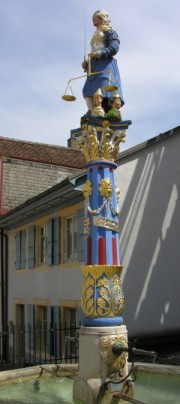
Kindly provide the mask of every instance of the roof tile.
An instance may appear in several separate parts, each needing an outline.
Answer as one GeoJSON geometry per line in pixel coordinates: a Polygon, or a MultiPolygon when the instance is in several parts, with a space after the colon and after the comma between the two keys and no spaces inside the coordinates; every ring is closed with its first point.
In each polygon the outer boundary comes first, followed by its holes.
{"type": "Polygon", "coordinates": [[[84,167],[85,163],[84,157],[80,151],[62,146],[58,146],[39,143],[13,139],[4,137],[0,137],[0,157],[5,157],[9,158],[40,162],[43,163],[79,169],[84,167]]]}

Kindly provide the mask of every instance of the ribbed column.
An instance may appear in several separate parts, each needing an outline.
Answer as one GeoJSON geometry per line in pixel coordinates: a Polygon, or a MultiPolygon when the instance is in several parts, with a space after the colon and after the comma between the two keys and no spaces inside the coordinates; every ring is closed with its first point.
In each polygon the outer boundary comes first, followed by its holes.
{"type": "Polygon", "coordinates": [[[121,278],[122,267],[120,263],[119,234],[118,217],[119,211],[118,206],[119,196],[120,192],[116,185],[115,178],[115,171],[117,167],[115,161],[118,155],[120,142],[125,140],[125,130],[128,126],[130,122],[116,122],[113,127],[108,120],[100,120],[89,117],[82,125],[82,135],[79,141],[79,149],[82,150],[87,162],[87,181],[83,188],[83,192],[85,199],[85,233],[87,240],[87,251],[86,264],[82,269],[84,279],[83,284],[81,300],[82,309],[85,315],[84,326],[120,326],[123,322],[122,314],[124,309],[124,297],[121,282],[121,278]]]}
{"type": "Polygon", "coordinates": [[[117,212],[117,199],[115,189],[114,170],[118,167],[114,163],[103,161],[95,161],[88,164],[87,171],[87,175],[88,181],[90,181],[92,185],[92,192],[89,199],[89,211],[87,208],[87,216],[90,222],[90,234],[87,240],[87,252],[88,256],[87,261],[88,265],[120,265],[119,248],[118,225],[118,219],[117,215],[114,215],[112,211],[112,206],[117,212]],[[108,194],[108,185],[109,187],[109,198],[105,196],[108,194]],[[99,208],[103,205],[102,209],[98,214],[99,208]],[[99,189],[101,186],[103,189],[99,189]]]}

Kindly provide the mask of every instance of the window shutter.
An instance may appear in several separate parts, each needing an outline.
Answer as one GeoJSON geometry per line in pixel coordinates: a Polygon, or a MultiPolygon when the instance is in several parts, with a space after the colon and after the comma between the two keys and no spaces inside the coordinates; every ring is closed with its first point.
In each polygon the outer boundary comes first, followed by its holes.
{"type": "Polygon", "coordinates": [[[20,250],[20,244],[21,236],[20,238],[20,233],[19,231],[16,235],[16,260],[15,265],[16,269],[20,269],[20,257],[21,259],[20,250]]]}
{"type": "Polygon", "coordinates": [[[84,315],[84,314],[81,308],[79,307],[76,312],[76,327],[79,327],[82,323],[83,325],[84,315]]]}
{"type": "Polygon", "coordinates": [[[53,320],[54,338],[54,355],[56,359],[56,360],[60,360],[61,356],[60,347],[61,346],[60,341],[61,336],[60,323],[60,310],[59,306],[54,306],[52,307],[53,315],[53,320]]]}
{"type": "Polygon", "coordinates": [[[60,310],[59,306],[54,306],[52,307],[53,313],[53,320],[54,326],[55,324],[58,330],[60,327],[60,310]]]}
{"type": "Polygon", "coordinates": [[[47,242],[47,264],[52,264],[52,219],[50,219],[47,224],[47,240],[46,238],[47,242]]]}
{"type": "Polygon", "coordinates": [[[81,261],[83,261],[85,258],[85,247],[84,230],[84,209],[79,209],[77,213],[77,259],[81,261]]]}
{"type": "Polygon", "coordinates": [[[67,257],[67,220],[65,219],[63,219],[64,230],[63,233],[63,261],[66,261],[67,257]]]}
{"type": "Polygon", "coordinates": [[[51,320],[52,322],[51,315],[51,306],[48,306],[47,309],[47,350],[50,355],[51,353],[51,343],[52,345],[51,341],[52,329],[51,325],[52,327],[51,320]]]}
{"type": "Polygon", "coordinates": [[[20,235],[21,235],[21,261],[20,266],[21,268],[25,268],[26,266],[26,230],[22,231],[20,235]]]}
{"type": "Polygon", "coordinates": [[[57,217],[53,219],[53,250],[52,248],[53,256],[52,263],[55,264],[59,264],[60,260],[60,227],[61,221],[59,217],[57,217]]]}
{"type": "Polygon", "coordinates": [[[34,226],[30,226],[28,230],[28,267],[30,268],[34,268],[35,266],[35,228],[34,226]]]}
{"type": "Polygon", "coordinates": [[[29,347],[28,345],[29,350],[32,350],[34,347],[34,334],[35,330],[34,327],[35,321],[34,323],[35,313],[35,308],[33,304],[27,304],[27,314],[28,332],[28,341],[29,347]]]}

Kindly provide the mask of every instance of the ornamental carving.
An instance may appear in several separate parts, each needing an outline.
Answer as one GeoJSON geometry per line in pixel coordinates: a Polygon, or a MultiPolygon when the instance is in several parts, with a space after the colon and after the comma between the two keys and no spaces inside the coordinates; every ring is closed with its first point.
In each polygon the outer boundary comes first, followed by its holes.
{"type": "Polygon", "coordinates": [[[100,354],[103,359],[108,370],[109,375],[114,374],[114,372],[121,373],[122,370],[126,364],[127,360],[127,356],[128,356],[126,352],[122,352],[122,354],[118,356],[118,357],[114,355],[112,351],[112,347],[115,342],[120,342],[126,349],[128,346],[127,341],[125,337],[123,336],[111,336],[109,337],[101,337],[99,342],[100,344],[100,354]]]}
{"type": "Polygon", "coordinates": [[[90,180],[87,180],[83,188],[82,189],[83,194],[85,199],[88,200],[92,192],[92,184],[90,180]]]}
{"type": "Polygon", "coordinates": [[[95,127],[91,125],[83,124],[82,127],[82,136],[78,140],[78,144],[79,150],[81,150],[87,162],[95,160],[103,160],[114,161],[117,159],[119,151],[119,146],[121,142],[125,142],[126,133],[125,130],[116,129],[118,130],[113,130],[109,128],[109,121],[104,120],[102,127],[95,127]]]}
{"type": "Polygon", "coordinates": [[[99,317],[110,317],[121,316],[124,310],[124,296],[120,277],[122,270],[122,266],[96,265],[89,265],[81,268],[84,276],[82,291],[82,296],[81,303],[82,309],[86,317],[96,318],[99,317]]]}
{"type": "Polygon", "coordinates": [[[118,216],[119,212],[119,208],[118,207],[120,192],[117,186],[115,190],[115,191],[117,202],[117,207],[114,207],[112,201],[112,192],[113,194],[112,184],[111,180],[108,178],[103,178],[99,183],[99,192],[102,197],[102,204],[96,209],[92,209],[90,203],[90,197],[92,194],[93,190],[92,186],[93,186],[91,181],[87,180],[82,190],[85,200],[85,218],[89,212],[92,215],[98,215],[103,212],[104,208],[105,210],[105,217],[109,219],[109,217],[110,210],[113,216],[118,216]]]}
{"type": "Polygon", "coordinates": [[[100,195],[105,197],[107,198],[111,196],[112,194],[112,183],[110,179],[108,178],[104,178],[100,181],[99,185],[99,189],[100,195]]]}
{"type": "Polygon", "coordinates": [[[119,226],[117,222],[110,220],[106,218],[100,217],[93,217],[93,225],[96,226],[105,228],[109,229],[118,233],[119,231],[119,226]]]}

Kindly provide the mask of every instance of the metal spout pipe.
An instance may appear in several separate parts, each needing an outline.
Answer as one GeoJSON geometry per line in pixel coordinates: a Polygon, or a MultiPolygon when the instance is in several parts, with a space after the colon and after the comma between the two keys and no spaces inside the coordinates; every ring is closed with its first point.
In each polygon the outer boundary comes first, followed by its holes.
{"type": "Polygon", "coordinates": [[[124,352],[130,353],[131,354],[135,356],[143,356],[154,357],[156,356],[156,352],[152,351],[147,351],[142,349],[138,349],[134,347],[130,348],[124,346],[118,341],[117,341],[113,344],[112,349],[112,351],[115,356],[119,356],[124,352]]]}

